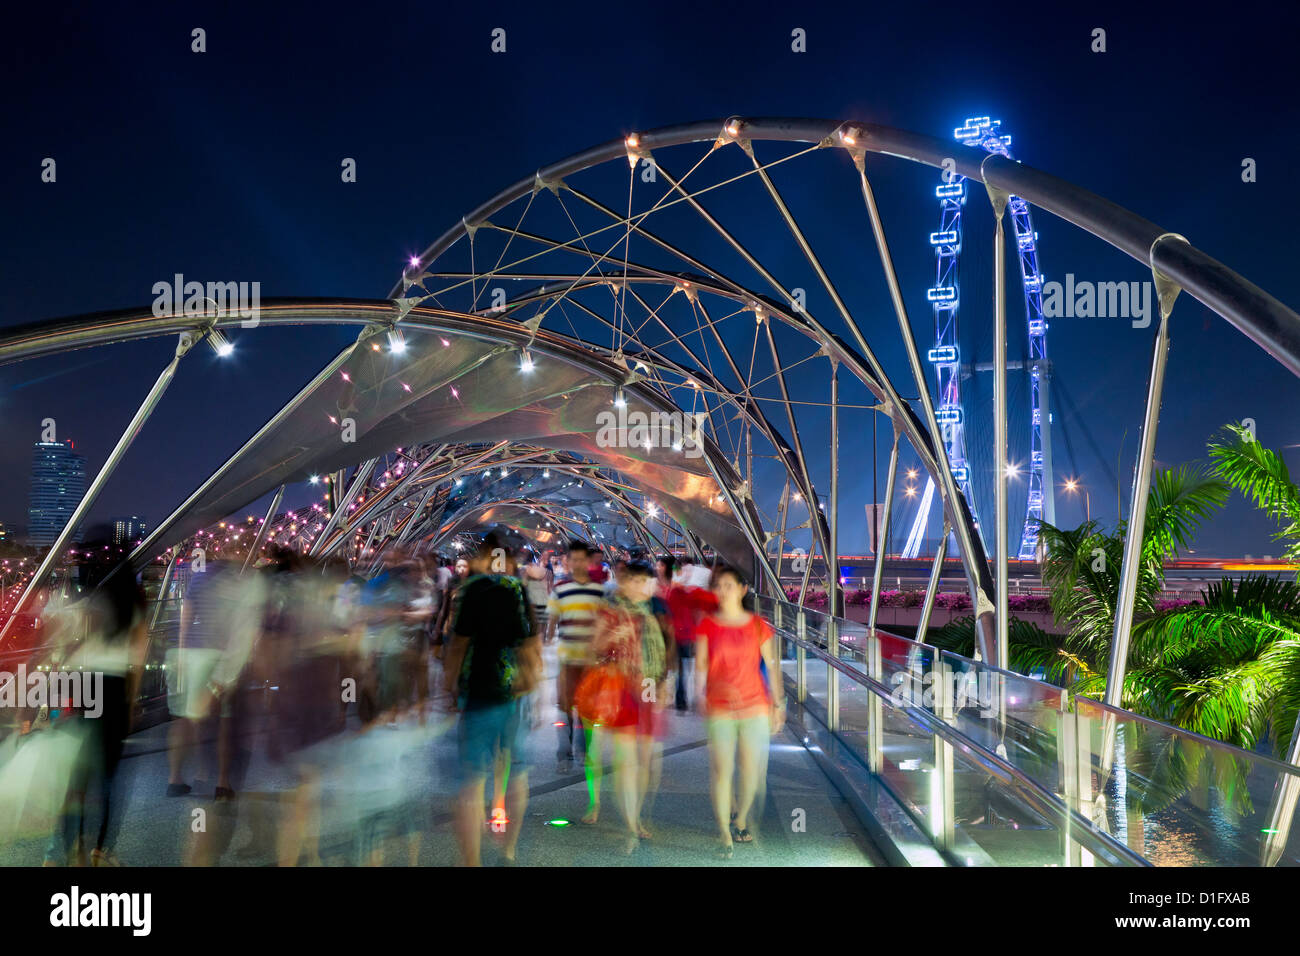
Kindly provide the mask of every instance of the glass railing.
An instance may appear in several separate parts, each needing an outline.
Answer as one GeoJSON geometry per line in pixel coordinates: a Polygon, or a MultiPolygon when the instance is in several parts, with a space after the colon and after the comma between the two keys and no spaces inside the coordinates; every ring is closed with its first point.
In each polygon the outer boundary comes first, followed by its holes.
{"type": "Polygon", "coordinates": [[[1075,726],[1059,689],[877,630],[874,637],[865,625],[836,619],[821,611],[761,598],[758,610],[775,625],[782,644],[782,665],[791,696],[872,774],[950,862],[962,865],[1143,865],[1145,861],[1093,820],[1060,775],[1059,742],[1063,729],[1075,726]]]}
{"type": "Polygon", "coordinates": [[[1039,863],[1065,847],[1067,864],[1104,862],[1101,857],[1138,858],[1155,865],[1300,865],[1300,836],[1293,835],[1292,818],[1300,801],[1300,768],[1073,694],[1063,688],[877,630],[874,641],[864,625],[836,621],[820,610],[799,607],[764,597],[759,608],[784,635],[785,670],[797,696],[801,671],[809,711],[847,741],[864,740],[863,761],[931,833],[964,827],[993,863],[1039,863]],[[1004,798],[1027,785],[1049,797],[1054,809],[1034,808],[1040,819],[1026,813],[1026,803],[1004,798]],[[820,661],[838,627],[840,671],[820,661]],[[951,769],[935,739],[952,735],[951,769]],[[1017,782],[1013,788],[996,779],[997,767],[1008,770],[1017,782]],[[801,626],[808,644],[798,655],[801,626]],[[830,692],[830,673],[839,686],[830,692]]]}

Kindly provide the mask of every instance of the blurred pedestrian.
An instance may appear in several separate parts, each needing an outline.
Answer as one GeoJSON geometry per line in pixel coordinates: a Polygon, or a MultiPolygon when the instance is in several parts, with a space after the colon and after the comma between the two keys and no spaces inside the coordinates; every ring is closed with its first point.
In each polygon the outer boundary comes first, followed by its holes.
{"type": "Polygon", "coordinates": [[[480,866],[486,779],[501,754],[506,754],[510,770],[506,801],[506,818],[493,823],[505,832],[504,859],[513,864],[529,795],[525,746],[528,727],[527,699],[541,678],[540,642],[524,590],[517,578],[490,565],[509,553],[501,539],[491,532],[484,538],[476,554],[477,571],[463,584],[452,629],[454,636],[446,658],[448,689],[456,694],[459,711],[458,746],[461,770],[461,786],[456,813],[456,832],[464,865],[480,866]]]}
{"type": "Polygon", "coordinates": [[[712,801],[720,836],[719,856],[731,858],[733,842],[752,843],[752,812],[766,772],[770,736],[778,731],[785,721],[785,698],[773,628],[764,620],[743,607],[749,589],[741,573],[725,565],[714,572],[714,590],[720,608],[702,620],[697,633],[697,698],[705,702],[710,759],[710,785],[712,801]],[[773,680],[765,682],[760,668],[764,663],[773,680]],[[734,782],[738,770],[739,785],[734,782]]]}

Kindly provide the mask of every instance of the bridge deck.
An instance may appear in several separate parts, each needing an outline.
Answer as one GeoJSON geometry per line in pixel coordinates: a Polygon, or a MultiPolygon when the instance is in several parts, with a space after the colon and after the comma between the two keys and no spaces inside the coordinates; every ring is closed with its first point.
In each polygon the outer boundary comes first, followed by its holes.
{"type": "MultiPolygon", "coordinates": [[[[587,806],[586,783],[580,771],[559,776],[555,767],[554,681],[550,678],[539,692],[538,725],[529,735],[530,798],[518,848],[519,865],[536,866],[882,865],[883,859],[856,818],[807,753],[787,731],[772,739],[765,806],[754,845],[736,845],[732,862],[719,861],[713,854],[715,833],[708,791],[708,754],[702,717],[670,710],[666,722],[662,781],[647,820],[653,836],[627,857],[607,753],[600,820],[594,827],[578,824],[587,806]],[[796,833],[791,824],[798,816],[806,821],[806,829],[796,833]],[[557,818],[571,821],[566,828],[546,825],[557,818]]],[[[417,865],[444,866],[458,862],[452,823],[455,790],[456,717],[435,711],[424,728],[411,720],[361,733],[352,717],[347,732],[323,744],[320,856],[326,866],[358,863],[362,819],[380,811],[409,823],[418,833],[417,865]]],[[[215,804],[211,770],[204,784],[193,760],[185,772],[195,791],[183,797],[166,797],[168,723],[135,734],[128,740],[119,783],[126,800],[116,851],[126,866],[175,866],[186,862],[195,809],[203,808],[221,866],[271,865],[275,860],[274,835],[283,818],[294,778],[290,769],[267,758],[264,733],[249,735],[249,761],[236,802],[215,804]]],[[[47,834],[32,833],[0,847],[0,865],[41,865],[47,834]]],[[[483,841],[483,864],[500,862],[502,837],[488,834],[483,841]]],[[[385,865],[409,865],[409,843],[391,844],[385,865]]],[[[547,649],[547,678],[554,677],[555,661],[547,649]]]]}

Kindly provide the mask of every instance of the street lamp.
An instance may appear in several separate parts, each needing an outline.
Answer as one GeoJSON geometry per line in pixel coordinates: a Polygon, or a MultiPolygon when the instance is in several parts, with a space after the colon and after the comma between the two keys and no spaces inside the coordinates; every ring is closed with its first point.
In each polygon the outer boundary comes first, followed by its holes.
{"type": "MultiPolygon", "coordinates": [[[[1077,479],[1072,478],[1065,481],[1065,490],[1070,493],[1077,493],[1080,486],[1077,479]]],[[[1084,489],[1085,501],[1085,509],[1086,521],[1090,521],[1090,495],[1087,489],[1084,489]]]]}

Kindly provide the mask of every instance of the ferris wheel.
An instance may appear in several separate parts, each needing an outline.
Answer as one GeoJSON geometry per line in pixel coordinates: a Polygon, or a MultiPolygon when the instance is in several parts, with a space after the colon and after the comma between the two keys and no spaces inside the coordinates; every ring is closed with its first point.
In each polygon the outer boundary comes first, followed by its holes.
{"type": "MultiPolygon", "coordinates": [[[[936,255],[936,282],[926,293],[935,319],[935,343],[926,356],[935,369],[937,384],[936,416],[942,433],[955,483],[966,498],[978,530],[983,535],[972,487],[972,473],[967,454],[964,426],[967,419],[961,400],[961,381],[964,375],[958,339],[959,283],[959,258],[962,240],[962,211],[967,195],[966,178],[945,167],[935,193],[941,208],[939,228],[928,237],[936,255]]],[[[1049,401],[1051,366],[1047,349],[1048,324],[1042,310],[1043,273],[1039,272],[1037,242],[1028,203],[1013,195],[1008,202],[1018,254],[1026,307],[1028,343],[1028,361],[1007,366],[1027,368],[1030,382],[1030,449],[1026,511],[1018,552],[1020,560],[1034,560],[1037,556],[1040,521],[1055,523],[1050,429],[1052,422],[1049,401]]],[[[1010,158],[1011,135],[1003,133],[1000,121],[985,116],[969,118],[954,131],[954,138],[963,145],[1010,158]]],[[[927,483],[904,550],[904,557],[916,558],[924,539],[935,488],[932,477],[927,483]]]]}

